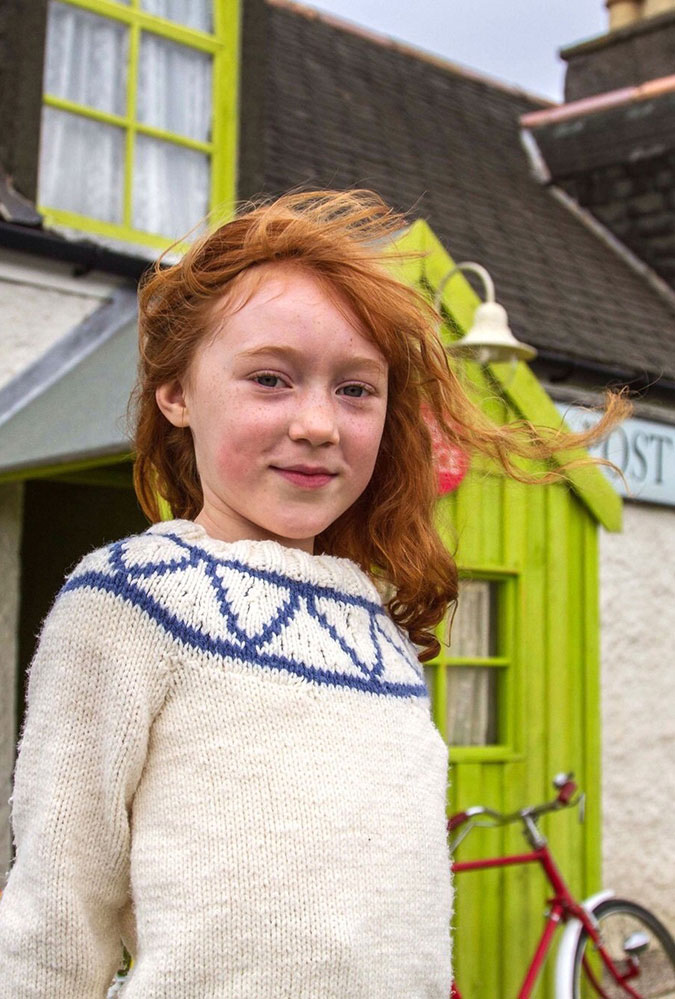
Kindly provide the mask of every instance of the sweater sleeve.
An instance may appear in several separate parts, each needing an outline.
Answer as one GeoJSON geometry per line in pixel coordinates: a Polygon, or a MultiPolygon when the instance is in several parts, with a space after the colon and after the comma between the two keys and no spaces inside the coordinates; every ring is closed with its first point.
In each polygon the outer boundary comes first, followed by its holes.
{"type": "Polygon", "coordinates": [[[152,722],[168,691],[170,673],[151,625],[123,595],[98,585],[85,560],[64,590],[47,617],[29,676],[27,713],[16,767],[12,811],[16,857],[0,905],[0,995],[20,999],[103,999],[121,958],[121,920],[129,902],[130,813],[133,796],[144,765],[152,722]]]}

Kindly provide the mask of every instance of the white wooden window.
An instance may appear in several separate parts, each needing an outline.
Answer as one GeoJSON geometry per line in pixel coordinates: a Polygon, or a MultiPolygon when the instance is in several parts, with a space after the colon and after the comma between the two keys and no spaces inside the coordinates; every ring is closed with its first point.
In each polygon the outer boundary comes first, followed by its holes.
{"type": "Polygon", "coordinates": [[[446,618],[438,633],[443,646],[438,660],[425,666],[425,677],[434,705],[434,716],[442,733],[451,747],[481,747],[497,745],[504,742],[504,734],[500,729],[507,659],[504,654],[502,628],[505,615],[505,581],[501,579],[473,579],[460,580],[457,611],[450,610],[448,617],[452,618],[451,641],[447,646],[448,622],[446,618]]]}

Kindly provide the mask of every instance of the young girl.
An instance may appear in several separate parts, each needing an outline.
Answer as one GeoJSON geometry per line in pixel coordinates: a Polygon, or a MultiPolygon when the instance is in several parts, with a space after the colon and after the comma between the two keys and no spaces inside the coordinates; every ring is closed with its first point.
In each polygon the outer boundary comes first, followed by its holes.
{"type": "Polygon", "coordinates": [[[13,799],[16,859],[0,908],[0,995],[20,999],[103,999],[119,962],[122,939],[135,958],[124,999],[448,999],[451,981],[450,926],[452,895],[445,829],[447,749],[432,723],[420,663],[439,651],[434,629],[457,592],[455,564],[434,528],[435,477],[425,411],[458,446],[492,455],[513,473],[509,455],[549,456],[557,443],[490,424],[462,393],[435,332],[436,317],[418,294],[392,277],[382,265],[388,239],[404,222],[369,192],[294,194],[250,210],[197,243],[177,265],[155,271],[141,290],[136,489],[152,528],[86,556],[69,577],[44,625],[33,665],[13,799]],[[160,521],[163,502],[177,519],[160,521]]]}

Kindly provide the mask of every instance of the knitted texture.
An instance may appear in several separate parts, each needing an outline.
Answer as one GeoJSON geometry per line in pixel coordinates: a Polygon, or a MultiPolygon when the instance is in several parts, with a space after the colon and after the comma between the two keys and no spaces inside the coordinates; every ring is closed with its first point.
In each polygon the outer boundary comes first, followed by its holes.
{"type": "Polygon", "coordinates": [[[67,581],[46,621],[29,677],[28,710],[15,777],[13,820],[17,854],[0,907],[0,996],[21,999],[103,999],[119,961],[122,937],[136,958],[122,995],[131,999],[448,999],[451,979],[450,936],[452,894],[445,828],[447,748],[433,725],[423,676],[412,644],[391,621],[371,580],[350,560],[289,549],[271,541],[216,542],[194,523],[173,520],[86,556],[67,581]]]}

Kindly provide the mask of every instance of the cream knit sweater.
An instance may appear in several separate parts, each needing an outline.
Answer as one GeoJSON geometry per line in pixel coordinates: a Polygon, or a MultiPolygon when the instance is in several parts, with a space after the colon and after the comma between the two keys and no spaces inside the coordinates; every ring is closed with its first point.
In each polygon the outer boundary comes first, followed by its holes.
{"type": "Polygon", "coordinates": [[[30,676],[28,714],[16,771],[13,818],[17,855],[0,908],[0,998],[8,999],[103,999],[119,961],[122,937],[135,955],[135,966],[121,994],[132,999],[448,999],[451,977],[449,926],[452,896],[445,830],[447,748],[431,721],[424,681],[412,645],[391,622],[371,581],[352,561],[290,549],[271,541],[219,542],[188,521],[171,521],[86,556],[69,577],[45,624],[30,676]]]}

